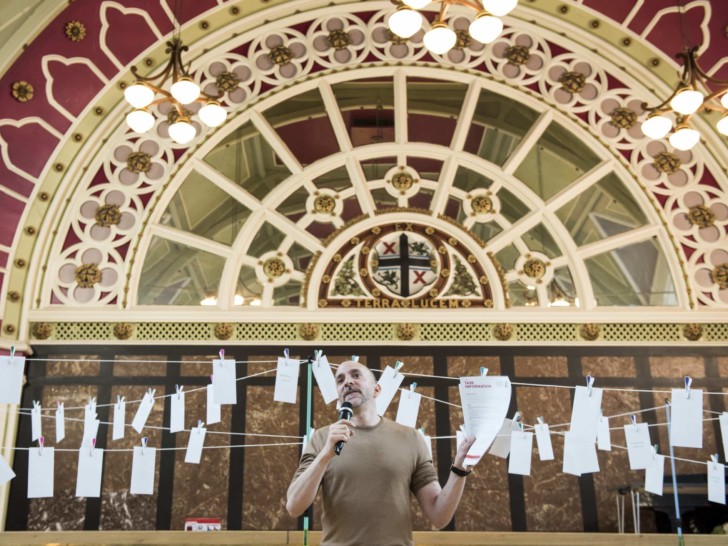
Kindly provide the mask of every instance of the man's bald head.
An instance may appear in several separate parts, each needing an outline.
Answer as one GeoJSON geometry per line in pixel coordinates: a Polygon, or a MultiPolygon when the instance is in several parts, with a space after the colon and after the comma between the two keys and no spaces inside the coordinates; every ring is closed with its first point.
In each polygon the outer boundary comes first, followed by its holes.
{"type": "Polygon", "coordinates": [[[343,362],[339,365],[339,368],[344,367],[355,367],[365,371],[370,377],[375,384],[377,379],[373,371],[365,365],[357,361],[351,360],[343,362]]]}

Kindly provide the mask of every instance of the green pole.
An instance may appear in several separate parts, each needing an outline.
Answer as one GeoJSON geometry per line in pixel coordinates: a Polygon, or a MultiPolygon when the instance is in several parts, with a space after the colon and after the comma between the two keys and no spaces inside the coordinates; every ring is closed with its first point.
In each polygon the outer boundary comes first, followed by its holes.
{"type": "MultiPolygon", "coordinates": [[[[307,385],[306,408],[306,441],[310,440],[311,433],[312,411],[312,360],[309,356],[307,364],[307,385]]],[[[308,543],[309,518],[311,511],[311,507],[309,507],[303,521],[304,538],[303,545],[308,546],[309,542],[308,543]]]]}

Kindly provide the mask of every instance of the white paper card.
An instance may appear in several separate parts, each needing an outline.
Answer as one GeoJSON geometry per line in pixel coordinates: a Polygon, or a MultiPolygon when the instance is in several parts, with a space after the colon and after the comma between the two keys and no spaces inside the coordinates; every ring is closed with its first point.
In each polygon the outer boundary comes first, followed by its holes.
{"type": "Polygon", "coordinates": [[[530,432],[514,431],[511,435],[510,455],[509,459],[508,472],[511,474],[516,474],[530,476],[531,467],[533,440],[534,433],[530,432]]]}
{"type": "Polygon", "coordinates": [[[0,403],[17,404],[21,404],[21,395],[25,357],[23,356],[9,356],[5,355],[0,357],[0,403]]]}
{"type": "Polygon", "coordinates": [[[490,454],[502,458],[507,458],[510,452],[511,438],[511,433],[514,429],[518,429],[518,425],[510,419],[505,419],[488,452],[490,454]]]}
{"type": "Polygon", "coordinates": [[[126,404],[124,400],[121,400],[114,404],[113,424],[112,435],[112,440],[116,440],[124,438],[125,430],[125,409],[126,404]]]}
{"type": "Polygon", "coordinates": [[[390,366],[387,365],[378,382],[381,388],[381,394],[375,399],[376,403],[377,413],[379,416],[383,416],[397,391],[399,388],[405,376],[390,366]]]}
{"type": "Polygon", "coordinates": [[[313,363],[312,368],[315,378],[325,404],[328,404],[338,397],[335,381],[335,378],[332,370],[325,355],[322,355],[313,363]]]}
{"type": "Polygon", "coordinates": [[[31,418],[32,432],[31,437],[32,441],[36,441],[43,435],[42,430],[41,407],[40,403],[36,401],[33,401],[33,407],[31,410],[31,418]]]}
{"type": "Polygon", "coordinates": [[[478,376],[474,377],[461,377],[459,387],[463,411],[465,432],[467,436],[474,436],[476,440],[466,455],[466,464],[471,466],[476,464],[489,448],[498,434],[504,422],[511,398],[511,383],[507,376],[478,376]]]}
{"type": "Polygon", "coordinates": [[[212,384],[207,386],[207,398],[206,421],[208,425],[213,424],[219,423],[221,420],[221,408],[220,404],[215,403],[214,398],[214,389],[212,384]]]}
{"type": "Polygon", "coordinates": [[[236,361],[231,359],[220,360],[216,358],[213,362],[212,384],[214,391],[214,401],[218,404],[237,404],[236,375],[236,361]]]}
{"type": "Polygon", "coordinates": [[[574,401],[572,408],[570,431],[575,433],[575,436],[596,441],[597,437],[598,422],[601,415],[602,388],[592,388],[590,396],[588,387],[576,386],[574,401]]]}
{"type": "Polygon", "coordinates": [[[663,455],[655,454],[653,459],[650,464],[646,469],[645,478],[645,491],[661,496],[663,495],[664,473],[664,468],[665,458],[663,455]]]}
{"type": "Polygon", "coordinates": [[[170,432],[175,433],[184,430],[185,412],[185,391],[179,391],[171,396],[170,427],[170,432]]]}
{"type": "Polygon", "coordinates": [[[707,463],[708,469],[708,500],[715,503],[726,504],[725,473],[725,465],[716,463],[710,461],[707,463]]]}
{"type": "Polygon", "coordinates": [[[81,446],[88,448],[92,446],[92,441],[98,438],[98,431],[100,423],[100,420],[94,419],[91,421],[84,423],[84,428],[81,446]]]}
{"type": "Polygon", "coordinates": [[[609,426],[609,418],[602,416],[599,421],[598,428],[597,440],[598,444],[598,449],[606,451],[611,451],[611,432],[609,426]]]}
{"type": "Polygon", "coordinates": [[[687,393],[685,388],[681,389],[672,389],[671,402],[672,406],[670,439],[673,446],[678,447],[703,448],[703,426],[702,422],[703,414],[703,389],[690,389],[687,393]]]}
{"type": "Polygon", "coordinates": [[[626,440],[628,452],[629,463],[632,470],[646,469],[650,463],[654,452],[651,444],[648,427],[647,423],[639,423],[637,424],[629,424],[624,426],[626,440]]]}
{"type": "Polygon", "coordinates": [[[4,457],[0,456],[0,487],[15,477],[16,475],[5,459],[4,457]]]}
{"type": "Polygon", "coordinates": [[[89,449],[82,447],[79,451],[78,464],[77,468],[76,497],[100,497],[102,474],[104,453],[104,449],[89,449]]]}
{"type": "Polygon", "coordinates": [[[550,433],[548,424],[536,424],[534,427],[539,455],[540,461],[554,460],[554,456],[550,433]]]}
{"type": "Polygon", "coordinates": [[[132,423],[132,427],[137,433],[141,433],[148,418],[154,405],[154,392],[156,391],[150,389],[145,394],[140,404],[132,423]]]}
{"type": "Polygon", "coordinates": [[[274,401],[296,404],[299,370],[299,363],[280,356],[278,359],[277,369],[274,392],[274,401]]]}
{"type": "Polygon", "coordinates": [[[27,498],[36,498],[53,497],[54,491],[54,448],[45,447],[43,448],[30,448],[28,452],[29,457],[28,474],[28,481],[27,498]]]}
{"type": "Polygon", "coordinates": [[[564,457],[562,469],[564,473],[580,476],[585,473],[598,472],[599,468],[595,441],[588,437],[581,437],[571,432],[567,432],[564,436],[564,457]]]}
{"type": "Polygon", "coordinates": [[[188,444],[185,456],[185,463],[199,464],[201,459],[202,451],[204,445],[204,441],[206,433],[206,428],[202,427],[192,427],[190,434],[188,444]]]}
{"type": "Polygon", "coordinates": [[[399,404],[396,418],[396,422],[409,427],[416,428],[416,423],[421,399],[421,395],[409,389],[405,389],[400,394],[399,404]]]}
{"type": "Polygon", "coordinates": [[[724,452],[724,460],[728,460],[728,412],[724,412],[719,416],[720,427],[724,452]]]}
{"type": "Polygon", "coordinates": [[[55,415],[56,441],[55,439],[56,444],[62,441],[65,437],[65,412],[63,403],[59,403],[56,410],[55,415]]]}
{"type": "Polygon", "coordinates": [[[156,459],[156,448],[134,446],[133,453],[130,493],[137,495],[150,495],[154,494],[155,463],[156,459]]]}
{"type": "Polygon", "coordinates": [[[420,433],[423,437],[426,447],[427,447],[430,459],[431,460],[433,459],[432,446],[432,440],[430,436],[426,435],[420,431],[420,433]]]}

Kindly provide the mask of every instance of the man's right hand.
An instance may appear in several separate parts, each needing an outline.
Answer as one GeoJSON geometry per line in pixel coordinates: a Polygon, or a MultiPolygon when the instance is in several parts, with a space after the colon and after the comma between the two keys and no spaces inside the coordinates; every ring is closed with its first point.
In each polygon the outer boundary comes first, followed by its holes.
{"type": "Polygon", "coordinates": [[[332,458],[336,455],[334,450],[336,445],[339,441],[348,442],[350,438],[354,433],[353,429],[357,426],[351,421],[342,419],[330,425],[327,438],[325,453],[332,458]]]}

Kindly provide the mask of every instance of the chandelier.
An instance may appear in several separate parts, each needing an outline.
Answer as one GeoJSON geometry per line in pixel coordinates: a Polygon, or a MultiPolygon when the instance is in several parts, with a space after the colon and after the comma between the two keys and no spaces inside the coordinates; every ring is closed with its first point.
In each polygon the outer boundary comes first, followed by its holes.
{"type": "Polygon", "coordinates": [[[683,70],[678,84],[672,94],[662,103],[651,108],[644,102],[641,108],[649,114],[641,126],[642,132],[651,139],[660,139],[672,132],[668,140],[672,146],[680,150],[690,150],[700,141],[700,133],[689,124],[694,113],[716,111],[724,114],[715,127],[721,134],[728,135],[728,81],[718,80],[706,74],[697,64],[697,47],[693,47],[675,55],[683,61],[683,70]],[[701,90],[708,91],[705,96],[701,90]],[[716,89],[711,91],[711,84],[716,89]]]}
{"type": "Polygon", "coordinates": [[[156,118],[149,112],[150,107],[164,103],[170,103],[174,110],[170,113],[169,136],[178,144],[186,144],[196,136],[197,131],[190,119],[192,113],[183,106],[195,103],[203,103],[197,114],[202,122],[209,127],[217,127],[225,121],[227,113],[217,100],[223,95],[211,96],[201,91],[200,87],[195,83],[182,62],[181,54],[189,49],[175,36],[167,45],[165,52],[169,57],[167,64],[159,73],[146,77],[140,76],[135,66],[131,69],[136,81],[125,89],[124,94],[126,101],[135,109],[126,115],[126,122],[132,130],[138,133],[145,133],[153,127],[156,118]],[[171,76],[172,82],[169,92],[162,87],[171,76]]]}
{"type": "MultiPolygon", "coordinates": [[[[426,48],[434,54],[445,54],[455,46],[457,41],[457,33],[447,26],[445,19],[447,8],[452,5],[464,6],[473,10],[478,14],[470,24],[468,30],[470,36],[481,43],[489,43],[495,40],[503,30],[503,23],[500,18],[511,12],[517,6],[517,0],[437,0],[440,4],[440,11],[430,29],[425,33],[423,41],[426,48]]],[[[399,5],[397,9],[390,17],[388,21],[389,29],[398,36],[405,39],[410,38],[422,28],[423,16],[417,11],[432,3],[432,0],[391,0],[399,5]]]]}

